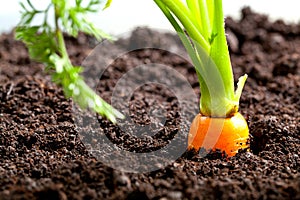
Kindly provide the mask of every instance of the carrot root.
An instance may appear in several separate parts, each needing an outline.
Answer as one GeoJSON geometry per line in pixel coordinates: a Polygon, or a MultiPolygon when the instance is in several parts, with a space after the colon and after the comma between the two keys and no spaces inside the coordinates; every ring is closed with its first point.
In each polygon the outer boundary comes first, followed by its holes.
{"type": "Polygon", "coordinates": [[[237,112],[232,117],[228,118],[219,118],[207,117],[200,114],[197,115],[192,122],[188,138],[188,149],[195,149],[197,152],[200,148],[204,148],[207,150],[220,150],[226,153],[228,157],[232,157],[241,149],[245,149],[249,148],[249,131],[247,123],[243,116],[237,112]]]}

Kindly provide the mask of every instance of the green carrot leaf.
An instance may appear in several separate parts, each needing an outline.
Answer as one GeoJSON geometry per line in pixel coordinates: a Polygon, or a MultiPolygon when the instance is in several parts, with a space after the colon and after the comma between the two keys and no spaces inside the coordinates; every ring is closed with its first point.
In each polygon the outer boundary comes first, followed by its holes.
{"type": "Polygon", "coordinates": [[[89,108],[94,111],[107,118],[115,124],[117,118],[123,118],[122,114],[107,103],[101,98],[85,83],[83,78],[80,74],[82,71],[82,67],[77,66],[73,66],[67,52],[62,31],[66,31],[69,34],[76,37],[80,31],[91,35],[100,40],[104,38],[113,39],[110,36],[99,29],[92,23],[88,20],[87,15],[92,12],[96,12],[99,8],[101,1],[99,0],[90,0],[89,2],[80,0],[75,0],[75,5],[71,4],[71,0],[52,0],[50,4],[43,10],[37,10],[30,0],[27,0],[27,5],[21,2],[22,14],[21,12],[22,17],[15,32],[16,39],[23,41],[28,48],[29,54],[32,59],[41,62],[45,64],[47,70],[52,76],[53,81],[62,87],[65,95],[67,98],[71,98],[83,108],[89,108]],[[33,20],[39,15],[44,15],[44,21],[39,25],[33,25],[33,20]],[[54,11],[54,20],[52,23],[48,21],[51,10],[54,11]],[[54,23],[54,27],[50,26],[54,23]]]}

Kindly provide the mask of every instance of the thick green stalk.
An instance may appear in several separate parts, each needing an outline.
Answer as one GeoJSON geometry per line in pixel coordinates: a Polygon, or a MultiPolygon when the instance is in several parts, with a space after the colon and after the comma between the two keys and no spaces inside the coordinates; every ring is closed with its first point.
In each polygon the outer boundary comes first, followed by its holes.
{"type": "Polygon", "coordinates": [[[211,46],[209,54],[209,61],[207,67],[207,71],[211,70],[210,74],[207,75],[207,79],[212,79],[215,83],[211,83],[207,88],[211,91],[201,90],[200,111],[205,115],[220,117],[229,116],[238,111],[238,102],[234,98],[234,82],[232,70],[228,48],[225,35],[224,20],[222,4],[222,0],[214,0],[213,20],[211,34],[209,40],[211,46]]]}
{"type": "Polygon", "coordinates": [[[191,38],[195,39],[202,47],[205,51],[209,51],[209,44],[205,39],[201,33],[200,33],[195,24],[195,20],[191,19],[193,18],[190,11],[189,10],[181,1],[182,0],[153,0],[156,2],[162,2],[177,18],[185,28],[191,38]]]}
{"type": "Polygon", "coordinates": [[[234,82],[233,75],[228,48],[226,40],[223,15],[222,0],[187,0],[187,5],[184,5],[182,1],[178,0],[154,0],[169,20],[174,27],[187,50],[191,58],[197,72],[201,90],[200,107],[200,112],[204,115],[214,117],[227,117],[232,115],[238,111],[239,101],[242,89],[246,80],[247,76],[244,76],[239,79],[239,83],[236,93],[234,90],[234,82]],[[198,7],[193,7],[197,4],[198,2],[198,7]]]}
{"type": "Polygon", "coordinates": [[[196,20],[195,21],[194,23],[198,30],[202,30],[199,32],[203,32],[204,30],[203,25],[201,21],[201,16],[199,10],[200,9],[199,6],[198,2],[195,0],[186,0],[187,4],[188,7],[191,13],[191,14],[193,17],[192,19],[196,20]]]}
{"type": "Polygon", "coordinates": [[[214,39],[211,38],[212,41],[210,55],[211,59],[215,62],[216,68],[217,66],[222,76],[224,88],[225,88],[225,93],[229,99],[233,99],[234,95],[234,82],[232,69],[226,38],[225,34],[224,21],[223,11],[222,4],[222,0],[215,0],[214,13],[214,21],[213,26],[212,33],[211,37],[214,37],[214,39]]]}
{"type": "MultiPolygon", "coordinates": [[[[200,18],[202,23],[203,29],[203,35],[207,36],[206,37],[205,39],[207,40],[211,39],[209,38],[211,34],[210,30],[211,32],[211,27],[209,19],[209,14],[207,10],[206,0],[199,0],[198,6],[199,8],[200,18]]],[[[197,3],[197,0],[194,0],[196,3],[194,4],[198,4],[197,3]]]]}

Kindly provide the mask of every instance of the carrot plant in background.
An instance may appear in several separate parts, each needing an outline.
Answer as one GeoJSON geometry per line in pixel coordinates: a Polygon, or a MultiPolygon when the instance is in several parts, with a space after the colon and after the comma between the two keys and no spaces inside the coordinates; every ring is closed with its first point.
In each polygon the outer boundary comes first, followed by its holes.
{"type": "Polygon", "coordinates": [[[194,65],[199,80],[201,93],[200,102],[200,113],[194,119],[191,125],[188,140],[188,148],[198,150],[202,147],[206,149],[219,150],[226,153],[229,157],[235,155],[239,149],[243,149],[248,148],[249,131],[246,120],[238,111],[239,105],[239,101],[243,87],[248,75],[241,76],[237,85],[237,89],[234,88],[234,80],[225,33],[222,0],[186,0],[186,2],[179,0],[154,0],[173,26],[184,45],[194,65]]]}
{"type": "MultiPolygon", "coordinates": [[[[122,114],[115,109],[101,98],[85,83],[83,78],[80,74],[82,71],[82,67],[78,66],[73,66],[68,55],[63,36],[63,31],[75,37],[77,36],[79,31],[80,31],[93,36],[99,40],[103,38],[110,38],[107,34],[96,28],[87,18],[87,14],[97,12],[101,5],[101,0],[91,0],[87,1],[79,0],[52,0],[47,7],[43,10],[38,9],[32,4],[31,0],[27,0],[26,6],[24,3],[20,3],[22,10],[22,16],[15,33],[16,38],[24,42],[28,49],[31,58],[37,61],[44,63],[48,72],[52,75],[53,81],[62,86],[66,97],[72,97],[74,101],[84,108],[89,108],[112,121],[112,122],[116,122],[116,118],[122,118],[122,114]],[[41,25],[35,25],[35,19],[42,19],[41,25]]],[[[106,1],[105,8],[109,6],[111,0],[106,1]]]]}

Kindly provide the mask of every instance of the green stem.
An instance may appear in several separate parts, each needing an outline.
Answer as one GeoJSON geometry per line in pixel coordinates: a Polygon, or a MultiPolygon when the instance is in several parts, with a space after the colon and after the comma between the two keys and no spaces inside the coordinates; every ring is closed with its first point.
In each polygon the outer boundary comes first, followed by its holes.
{"type": "MultiPolygon", "coordinates": [[[[209,15],[207,9],[206,0],[199,0],[198,6],[199,8],[200,18],[202,23],[203,29],[203,35],[204,35],[207,37],[204,39],[208,40],[210,39],[211,29],[209,18],[209,15]]],[[[196,2],[197,2],[197,0],[193,0],[196,2]]]]}
{"type": "Polygon", "coordinates": [[[195,0],[186,0],[187,4],[188,7],[191,12],[192,16],[193,15],[192,19],[195,20],[194,23],[199,31],[202,32],[204,31],[203,25],[201,21],[201,16],[199,10],[199,5],[197,1],[195,0]]]}
{"type": "Polygon", "coordinates": [[[246,76],[241,77],[236,92],[234,90],[234,82],[233,75],[228,48],[225,33],[222,4],[222,0],[187,0],[187,6],[183,4],[181,0],[154,0],[169,20],[177,32],[189,54],[195,67],[199,81],[201,90],[200,107],[200,112],[204,115],[214,117],[229,117],[238,111],[239,101],[242,89],[246,80],[246,76]],[[177,19],[182,24],[178,25],[177,19]],[[186,30],[187,35],[184,34],[186,30]],[[185,31],[181,28],[184,27],[185,31]]]}
{"type": "Polygon", "coordinates": [[[55,4],[55,31],[57,39],[58,46],[60,55],[66,63],[66,66],[63,66],[69,68],[70,65],[71,67],[71,62],[69,58],[68,54],[64,40],[63,34],[59,26],[58,21],[59,17],[58,12],[59,14],[59,9],[55,4]]]}
{"type": "Polygon", "coordinates": [[[188,9],[181,1],[182,0],[153,0],[156,2],[160,2],[167,6],[169,10],[173,13],[182,24],[185,28],[191,38],[199,42],[199,43],[208,53],[209,49],[209,44],[205,39],[201,33],[199,31],[195,25],[192,19],[193,17],[188,9]]]}
{"type": "MultiPolygon", "coordinates": [[[[218,117],[227,117],[232,115],[237,111],[239,102],[234,98],[234,82],[232,69],[230,59],[226,38],[225,34],[224,21],[223,11],[222,4],[222,0],[214,0],[213,11],[213,16],[212,30],[210,38],[209,38],[211,46],[209,54],[209,61],[206,69],[207,75],[205,82],[207,81],[208,89],[201,90],[200,109],[203,114],[206,115],[218,117]]],[[[206,22],[209,23],[209,20],[206,22]]]]}
{"type": "Polygon", "coordinates": [[[234,96],[234,82],[232,69],[230,59],[227,43],[226,38],[224,24],[224,18],[222,4],[222,0],[215,0],[214,11],[214,17],[213,30],[212,34],[216,36],[212,44],[210,55],[215,64],[218,68],[222,76],[223,80],[223,84],[225,88],[225,93],[227,96],[227,98],[232,99],[234,96]]]}

